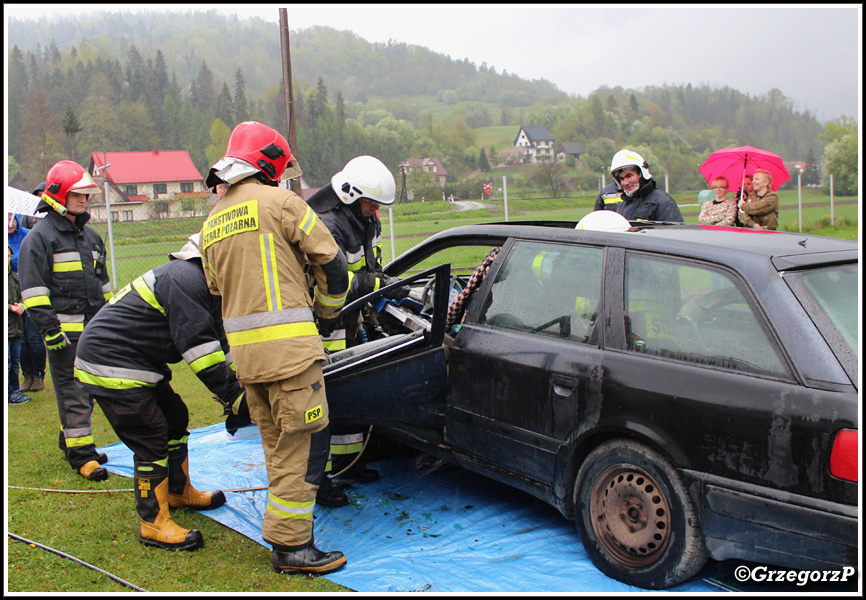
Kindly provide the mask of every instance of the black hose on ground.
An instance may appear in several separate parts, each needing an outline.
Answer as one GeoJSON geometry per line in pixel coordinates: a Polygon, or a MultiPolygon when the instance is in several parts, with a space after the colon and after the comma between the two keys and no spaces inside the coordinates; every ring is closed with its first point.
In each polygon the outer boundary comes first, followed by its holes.
{"type": "Polygon", "coordinates": [[[73,561],[84,566],[107,576],[113,580],[136,591],[147,592],[147,590],[134,585],[106,571],[63,552],[21,537],[9,532],[8,536],[13,539],[50,552],[62,557],[73,561]]]}

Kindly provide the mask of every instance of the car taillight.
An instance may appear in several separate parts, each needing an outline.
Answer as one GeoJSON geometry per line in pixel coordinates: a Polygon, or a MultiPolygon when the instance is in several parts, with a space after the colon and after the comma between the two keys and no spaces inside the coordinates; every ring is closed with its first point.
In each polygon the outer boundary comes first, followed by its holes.
{"type": "Polygon", "coordinates": [[[858,482],[858,430],[844,429],[839,431],[834,439],[830,457],[829,466],[830,471],[833,476],[842,479],[855,482],[858,482]]]}

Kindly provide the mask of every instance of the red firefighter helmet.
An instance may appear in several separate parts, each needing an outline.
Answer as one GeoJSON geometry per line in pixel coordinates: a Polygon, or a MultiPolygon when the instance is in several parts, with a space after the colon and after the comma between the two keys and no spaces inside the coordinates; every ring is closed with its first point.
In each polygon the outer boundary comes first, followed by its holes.
{"type": "Polygon", "coordinates": [[[288,143],[279,132],[259,122],[247,121],[239,124],[233,130],[228,142],[226,153],[211,169],[206,182],[207,187],[213,189],[219,182],[234,183],[259,171],[272,182],[296,177],[301,174],[288,143]]]}
{"type": "Polygon", "coordinates": [[[100,190],[87,171],[75,161],[64,160],[58,162],[50,168],[46,176],[44,193],[65,207],[67,194],[73,192],[87,195],[98,194],[100,190]]]}

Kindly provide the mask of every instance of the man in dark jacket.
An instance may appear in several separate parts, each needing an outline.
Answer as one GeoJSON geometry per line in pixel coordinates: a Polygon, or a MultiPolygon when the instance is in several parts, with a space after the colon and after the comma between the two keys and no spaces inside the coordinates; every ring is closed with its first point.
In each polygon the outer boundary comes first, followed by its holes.
{"type": "Polygon", "coordinates": [[[684,220],[678,206],[672,197],[664,191],[657,189],[656,184],[643,157],[634,151],[623,149],[616,153],[612,159],[610,172],[622,190],[621,201],[613,204],[605,202],[604,210],[612,210],[631,220],[683,222],[684,220]]]}
{"type": "MultiPolygon", "coordinates": [[[[381,256],[381,224],[377,212],[379,205],[392,205],[395,200],[396,185],[392,174],[381,161],[371,156],[359,156],[349,161],[342,170],[333,176],[330,183],[309,198],[308,203],[327,227],[340,248],[346,255],[350,282],[347,303],[394,281],[382,273],[381,256]]],[[[363,446],[364,432],[332,424],[330,443],[331,458],[326,469],[326,475],[317,493],[317,503],[331,507],[348,505],[348,498],[344,492],[334,487],[327,473],[341,473],[356,459],[363,446]]],[[[325,350],[335,352],[363,343],[364,330],[358,311],[342,314],[334,323],[318,323],[325,350]]],[[[360,458],[343,475],[343,480],[369,483],[380,479],[377,471],[368,468],[360,458]]]]}
{"type": "Polygon", "coordinates": [[[246,411],[242,390],[229,364],[229,349],[222,323],[220,298],[211,294],[207,285],[198,248],[199,234],[194,234],[183,250],[169,255],[173,260],[144,274],[119,290],[108,303],[88,324],[78,344],[74,375],[84,389],[92,394],[120,439],[133,451],[136,507],[140,520],[139,539],[146,545],[175,550],[194,550],[204,544],[200,531],[180,528],[170,517],[169,508],[186,507],[201,510],[217,508],[226,501],[222,491],[199,492],[190,484],[188,461],[189,412],[181,397],[172,389],[170,364],[183,360],[223,405],[236,413],[246,411]]]}
{"type": "Polygon", "coordinates": [[[106,461],[105,455],[96,452],[91,423],[93,399],[73,381],[73,365],[77,342],[86,325],[112,294],[106,267],[106,252],[102,238],[86,224],[90,217],[85,208],[90,195],[99,193],[98,187],[84,168],[72,161],[63,160],[51,167],[46,177],[46,189],[35,211],[47,213],[22,240],[19,256],[19,270],[24,306],[45,341],[49,356],[49,364],[56,395],[61,426],[59,445],[70,464],[81,476],[92,481],[100,481],[108,478],[108,471],[100,465],[106,461]]]}

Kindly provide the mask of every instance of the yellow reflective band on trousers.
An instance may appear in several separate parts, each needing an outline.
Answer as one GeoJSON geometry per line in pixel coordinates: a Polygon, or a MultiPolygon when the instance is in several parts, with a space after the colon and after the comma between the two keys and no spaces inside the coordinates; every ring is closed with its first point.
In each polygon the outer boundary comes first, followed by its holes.
{"type": "Polygon", "coordinates": [[[331,435],[330,451],[332,455],[341,455],[354,454],[360,452],[363,447],[363,433],[339,435],[331,435]]]}
{"type": "Polygon", "coordinates": [[[95,444],[93,434],[79,437],[71,438],[65,438],[65,443],[67,447],[79,447],[95,444]]]}
{"type": "Polygon", "coordinates": [[[323,340],[323,347],[329,352],[335,352],[346,349],[346,341],[344,337],[343,339],[333,340],[323,340]]]}
{"type": "Polygon", "coordinates": [[[265,285],[266,296],[268,307],[268,311],[282,310],[282,305],[279,286],[279,280],[278,271],[275,259],[275,251],[274,238],[273,234],[268,233],[260,235],[260,248],[262,257],[263,277],[265,285]]]}
{"type": "Polygon", "coordinates": [[[293,502],[281,499],[269,491],[268,498],[267,510],[273,514],[280,518],[303,519],[312,519],[313,511],[315,504],[315,500],[307,502],[293,502]]]}

